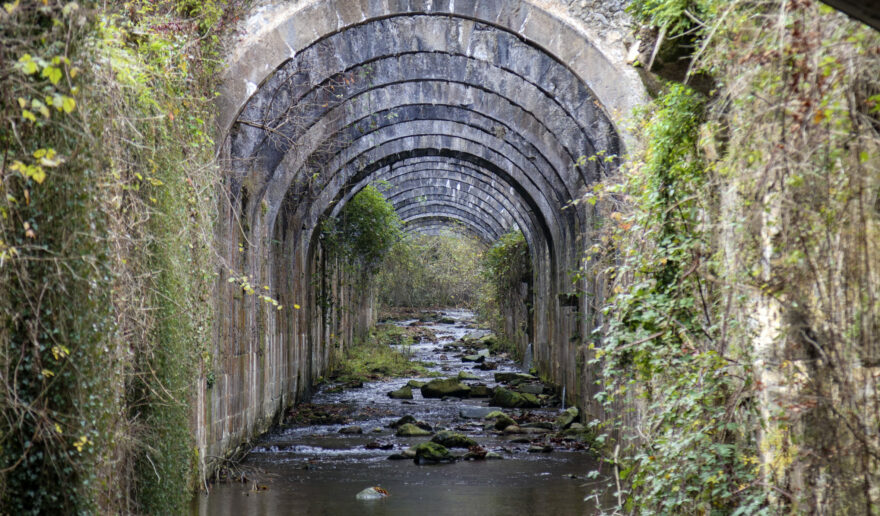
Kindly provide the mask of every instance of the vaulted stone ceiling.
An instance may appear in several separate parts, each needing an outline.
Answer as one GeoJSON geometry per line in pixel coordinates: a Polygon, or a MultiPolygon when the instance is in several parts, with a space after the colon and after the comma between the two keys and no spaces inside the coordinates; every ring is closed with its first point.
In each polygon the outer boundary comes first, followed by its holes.
{"type": "MultiPolygon", "coordinates": [[[[550,343],[536,352],[536,360],[552,367],[571,352],[572,335],[583,334],[582,306],[560,305],[559,295],[588,287],[571,284],[567,272],[577,268],[588,243],[593,214],[589,205],[570,206],[596,179],[613,171],[623,145],[617,119],[645,96],[635,73],[626,67],[621,56],[605,54],[579,26],[542,3],[520,0],[340,0],[274,4],[256,13],[231,60],[220,102],[221,157],[225,159],[230,210],[224,220],[230,269],[241,270],[274,290],[287,308],[309,297],[321,220],[334,215],[363,187],[378,180],[410,231],[429,232],[461,225],[488,244],[514,227],[524,231],[534,263],[533,340],[550,343]],[[581,160],[596,154],[610,159],[581,160]]],[[[267,313],[262,322],[234,302],[221,307],[241,328],[229,330],[229,336],[265,334],[246,327],[270,327],[268,340],[278,340],[282,348],[309,340],[312,306],[301,312],[267,313]]],[[[320,371],[321,365],[290,365],[320,371]]]]}

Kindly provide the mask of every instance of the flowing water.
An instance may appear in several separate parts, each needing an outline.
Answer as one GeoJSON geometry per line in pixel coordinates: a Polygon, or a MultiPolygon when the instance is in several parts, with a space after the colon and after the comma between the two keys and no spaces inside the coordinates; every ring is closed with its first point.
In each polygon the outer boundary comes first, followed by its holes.
{"type": "MultiPolygon", "coordinates": [[[[525,437],[535,442],[546,442],[547,436],[504,435],[484,430],[484,419],[470,417],[489,405],[489,399],[423,399],[418,389],[413,389],[414,400],[391,400],[386,394],[415,378],[401,378],[365,383],[363,387],[336,392],[325,386],[312,397],[311,404],[345,407],[353,421],[342,424],[285,426],[265,435],[237,469],[249,478],[244,482],[217,483],[193,502],[194,515],[419,515],[563,515],[592,514],[596,507],[583,499],[587,491],[584,475],[598,467],[592,455],[557,445],[551,453],[530,453],[525,437]],[[502,454],[503,460],[457,461],[451,464],[417,465],[413,460],[388,460],[388,456],[428,439],[424,437],[398,437],[388,425],[407,413],[437,429],[449,428],[475,439],[483,448],[502,454]],[[382,486],[391,496],[377,501],[357,501],[355,494],[370,486],[382,486]],[[339,434],[340,428],[354,424],[363,428],[364,434],[339,434]]],[[[455,324],[428,323],[439,338],[438,343],[422,342],[408,347],[413,359],[436,363],[431,369],[452,377],[462,370],[480,377],[480,381],[494,387],[494,372],[520,370],[519,366],[509,359],[492,357],[500,365],[496,371],[483,371],[461,361],[457,352],[443,347],[474,331],[467,327],[472,314],[465,311],[443,311],[455,324]]],[[[557,407],[529,410],[533,415],[553,417],[561,410],[557,407]]],[[[505,410],[517,416],[519,410],[505,410]]]]}

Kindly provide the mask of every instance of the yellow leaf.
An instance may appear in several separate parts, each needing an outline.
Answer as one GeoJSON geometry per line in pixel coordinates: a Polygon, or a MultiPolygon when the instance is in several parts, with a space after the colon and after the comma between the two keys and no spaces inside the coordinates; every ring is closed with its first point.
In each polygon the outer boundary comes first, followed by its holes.
{"type": "Polygon", "coordinates": [[[59,82],[63,75],[61,69],[57,67],[53,66],[48,66],[43,69],[41,76],[49,79],[52,84],[55,85],[59,82]]]}
{"type": "Polygon", "coordinates": [[[75,100],[71,97],[63,96],[62,107],[65,113],[71,113],[75,108],[76,104],[75,100]]]}
{"type": "Polygon", "coordinates": [[[55,431],[59,434],[63,434],[61,426],[56,422],[54,425],[55,431]]]}
{"type": "Polygon", "coordinates": [[[296,304],[293,304],[294,308],[298,310],[301,309],[300,305],[296,304]]]}
{"type": "Polygon", "coordinates": [[[27,105],[27,101],[23,98],[20,97],[16,100],[18,100],[19,105],[22,109],[26,107],[27,105]]]}
{"type": "Polygon", "coordinates": [[[19,58],[18,62],[21,66],[23,72],[29,75],[38,72],[38,67],[36,62],[34,62],[32,56],[29,54],[24,54],[19,58]]]}
{"type": "Polygon", "coordinates": [[[54,376],[54,372],[51,371],[47,369],[43,369],[41,372],[41,374],[45,377],[50,378],[50,377],[54,376]]]}
{"type": "Polygon", "coordinates": [[[36,121],[36,116],[30,111],[26,109],[22,109],[22,117],[26,119],[31,121],[34,122],[36,121]]]}
{"type": "Polygon", "coordinates": [[[4,8],[8,14],[12,14],[17,8],[19,6],[20,0],[15,0],[15,2],[9,3],[4,3],[4,8]]]}

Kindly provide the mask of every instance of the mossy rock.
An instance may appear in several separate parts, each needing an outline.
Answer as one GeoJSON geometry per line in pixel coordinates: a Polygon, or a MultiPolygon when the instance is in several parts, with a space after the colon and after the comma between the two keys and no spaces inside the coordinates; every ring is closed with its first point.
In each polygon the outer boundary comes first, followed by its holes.
{"type": "Polygon", "coordinates": [[[417,421],[415,417],[411,415],[405,415],[393,423],[387,426],[394,428],[398,428],[405,424],[410,423],[416,423],[417,421]]]}
{"type": "Polygon", "coordinates": [[[470,397],[475,398],[486,398],[491,397],[493,393],[493,389],[490,388],[483,384],[479,384],[477,385],[472,385],[471,388],[470,397]]]}
{"type": "Polygon", "coordinates": [[[504,413],[500,411],[493,411],[484,418],[487,419],[494,420],[494,425],[493,425],[496,430],[503,430],[508,427],[517,425],[516,423],[511,417],[504,413]]]}
{"type": "Polygon", "coordinates": [[[430,440],[447,448],[464,448],[466,449],[477,445],[476,441],[462,434],[450,431],[451,430],[443,430],[434,435],[434,437],[430,440]]]}
{"type": "Polygon", "coordinates": [[[452,462],[456,458],[451,454],[447,448],[434,442],[423,442],[411,448],[415,454],[415,462],[419,464],[432,464],[444,462],[452,462]]]}
{"type": "Polygon", "coordinates": [[[415,380],[410,380],[406,385],[411,388],[415,388],[420,389],[427,382],[422,382],[415,380]]]}
{"type": "Polygon", "coordinates": [[[556,418],[555,423],[559,428],[565,429],[571,426],[575,422],[576,422],[579,415],[579,410],[575,407],[570,407],[561,414],[556,418]]]}
{"type": "Polygon", "coordinates": [[[526,393],[519,393],[500,387],[495,389],[492,399],[492,405],[507,408],[536,408],[540,407],[540,401],[536,396],[526,393]]]}
{"type": "Polygon", "coordinates": [[[411,423],[405,423],[397,429],[396,435],[400,437],[417,437],[430,436],[432,433],[429,431],[421,428],[411,423]]]}
{"type": "Polygon", "coordinates": [[[441,398],[448,396],[463,398],[469,397],[470,389],[467,385],[463,384],[456,378],[449,378],[445,379],[438,379],[432,380],[421,387],[421,393],[424,398],[441,398]]]}
{"type": "Polygon", "coordinates": [[[458,379],[461,380],[480,380],[480,377],[471,373],[464,371],[460,371],[458,374],[458,379]]]}
{"type": "Polygon", "coordinates": [[[412,388],[409,386],[405,386],[397,390],[393,391],[387,393],[390,398],[395,399],[413,399],[412,388]]]}

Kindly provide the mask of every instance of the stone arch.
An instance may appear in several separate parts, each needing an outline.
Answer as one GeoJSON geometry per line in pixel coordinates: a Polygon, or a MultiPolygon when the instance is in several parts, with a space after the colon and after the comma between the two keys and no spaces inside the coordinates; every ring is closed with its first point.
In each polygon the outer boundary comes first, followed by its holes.
{"type": "Polygon", "coordinates": [[[583,303],[575,307],[559,300],[571,288],[565,271],[578,267],[592,215],[587,208],[569,206],[595,180],[615,167],[615,158],[579,163],[579,157],[596,153],[612,156],[622,153],[627,135],[620,130],[622,119],[646,96],[636,73],[624,65],[623,51],[608,46],[557,9],[536,0],[305,0],[257,9],[246,21],[247,34],[232,52],[218,102],[219,153],[225,168],[225,193],[231,205],[221,213],[220,243],[229,270],[268,287],[284,308],[279,312],[237,295],[221,274],[218,303],[218,356],[223,356],[221,379],[202,407],[208,430],[198,438],[212,456],[265,425],[268,417],[297,397],[306,395],[313,379],[322,374],[332,354],[369,321],[369,309],[332,312],[322,297],[331,293],[337,303],[366,307],[370,300],[345,288],[344,273],[322,250],[318,236],[321,221],[338,212],[355,193],[374,180],[389,182],[388,197],[412,231],[438,231],[444,227],[462,228],[488,243],[515,226],[525,234],[535,268],[529,341],[535,342],[535,363],[577,397],[581,392],[567,365],[587,329],[583,303]]]}

